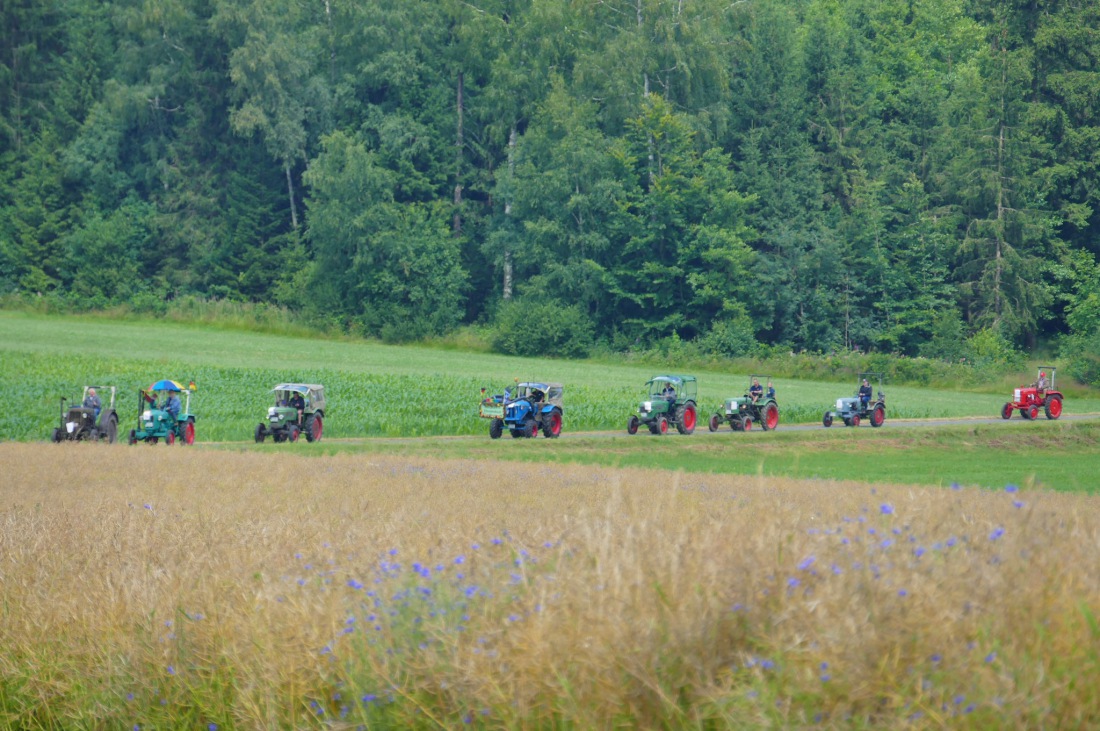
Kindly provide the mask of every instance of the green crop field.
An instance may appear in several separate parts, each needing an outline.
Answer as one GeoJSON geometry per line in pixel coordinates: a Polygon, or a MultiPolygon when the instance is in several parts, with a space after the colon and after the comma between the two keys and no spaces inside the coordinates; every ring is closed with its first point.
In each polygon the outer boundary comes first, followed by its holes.
{"type": "MultiPolygon", "coordinates": [[[[516,358],[438,349],[335,340],[315,340],[159,322],[141,322],[0,312],[0,366],[7,407],[0,416],[0,439],[45,440],[56,421],[60,396],[76,396],[88,382],[119,386],[121,427],[128,431],[137,419],[138,389],[161,377],[197,383],[192,409],[198,416],[198,441],[247,441],[269,405],[269,389],[280,380],[324,383],[329,405],[325,438],[483,434],[487,424],[475,415],[482,386],[498,393],[515,378],[562,381],[565,385],[565,432],[623,429],[627,416],[636,408],[645,380],[659,371],[655,368],[579,361],[516,358]]],[[[888,418],[996,416],[1004,395],[887,386],[888,418]]],[[[816,422],[837,397],[850,394],[855,385],[776,379],[783,424],[816,422]]],[[[700,415],[711,413],[728,397],[743,394],[749,374],[698,372],[700,415]]],[[[1066,413],[1100,412],[1100,398],[1067,400],[1066,413]]]]}

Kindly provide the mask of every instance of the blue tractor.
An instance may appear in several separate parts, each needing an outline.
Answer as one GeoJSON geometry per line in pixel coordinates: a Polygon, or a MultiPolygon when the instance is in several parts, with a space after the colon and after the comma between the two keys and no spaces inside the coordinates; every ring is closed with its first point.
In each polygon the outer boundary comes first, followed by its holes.
{"type": "Polygon", "coordinates": [[[563,408],[562,404],[563,386],[559,383],[533,382],[517,382],[514,389],[506,389],[502,395],[485,396],[486,390],[482,389],[482,400],[479,411],[480,417],[490,419],[489,434],[492,439],[499,439],[506,428],[513,438],[536,437],[541,429],[546,438],[560,437],[563,422],[562,418],[563,408]]]}

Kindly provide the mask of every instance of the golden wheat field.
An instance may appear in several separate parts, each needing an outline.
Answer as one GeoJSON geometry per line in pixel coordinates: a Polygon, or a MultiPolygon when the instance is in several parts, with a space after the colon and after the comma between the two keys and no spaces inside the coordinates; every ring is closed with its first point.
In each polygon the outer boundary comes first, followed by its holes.
{"type": "Polygon", "coordinates": [[[347,728],[1075,728],[1100,726],[1100,569],[1100,515],[1096,498],[1043,492],[959,490],[557,466],[176,449],[0,443],[0,728],[170,729],[347,728]]]}

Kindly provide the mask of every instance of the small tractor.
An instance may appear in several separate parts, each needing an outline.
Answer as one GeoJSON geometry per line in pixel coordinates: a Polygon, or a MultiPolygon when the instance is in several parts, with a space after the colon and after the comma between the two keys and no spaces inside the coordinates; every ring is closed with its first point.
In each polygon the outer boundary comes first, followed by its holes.
{"type": "Polygon", "coordinates": [[[303,433],[308,442],[320,441],[323,433],[323,422],[326,406],[323,386],[318,384],[280,383],[271,390],[274,395],[274,405],[267,409],[267,423],[259,423],[254,432],[255,443],[263,443],[266,437],[271,436],[276,443],[287,441],[296,442],[303,433]]]}
{"type": "Polygon", "coordinates": [[[178,440],[182,445],[192,445],[195,440],[195,423],[196,417],[190,410],[190,400],[195,387],[193,381],[186,390],[173,380],[165,379],[153,383],[148,389],[139,389],[138,414],[138,428],[130,430],[128,443],[132,445],[140,441],[156,445],[162,438],[170,446],[178,440]],[[181,392],[186,394],[186,404],[181,404],[178,396],[181,392]]]}
{"type": "Polygon", "coordinates": [[[708,425],[710,432],[716,432],[723,421],[727,422],[733,431],[751,431],[754,424],[760,425],[764,431],[776,429],[779,423],[779,410],[769,376],[752,375],[744,396],[727,399],[723,408],[711,415],[708,425]],[[769,385],[766,389],[760,384],[762,380],[769,385]]]}
{"type": "Polygon", "coordinates": [[[646,384],[646,399],[640,403],[637,413],[629,417],[627,424],[627,432],[632,435],[637,433],[641,425],[646,425],[653,435],[667,435],[670,425],[674,426],[680,434],[693,434],[697,420],[697,379],[693,376],[669,375],[654,376],[646,384]]]}
{"type": "Polygon", "coordinates": [[[1038,366],[1036,381],[1029,385],[1015,388],[1012,401],[1004,404],[1001,411],[1002,418],[1008,420],[1011,416],[1013,411],[1018,409],[1023,419],[1034,420],[1038,418],[1040,408],[1042,408],[1047,419],[1056,420],[1061,416],[1063,407],[1063,394],[1055,389],[1056,368],[1052,366],[1038,366]]]}
{"type": "Polygon", "coordinates": [[[113,444],[117,441],[118,425],[118,417],[115,410],[116,386],[86,386],[79,402],[74,399],[66,409],[66,397],[60,398],[60,417],[59,426],[52,431],[52,442],[59,443],[65,441],[95,441],[106,439],[108,443],[113,444]],[[98,393],[110,395],[106,405],[94,406],[101,403],[98,393]]]}
{"type": "Polygon", "coordinates": [[[860,373],[857,380],[857,389],[854,397],[844,397],[837,399],[835,411],[825,411],[822,422],[824,427],[830,427],[835,418],[841,418],[846,426],[858,427],[863,419],[869,419],[872,427],[882,427],[886,417],[885,402],[885,395],[883,391],[883,374],[875,372],[860,373]],[[877,382],[877,397],[873,394],[871,382],[877,382]]]}
{"type": "Polygon", "coordinates": [[[563,385],[559,383],[537,382],[521,382],[517,380],[514,389],[506,389],[502,395],[486,396],[486,389],[482,388],[482,399],[479,410],[479,417],[490,419],[489,434],[492,439],[499,439],[506,428],[513,438],[535,438],[541,430],[546,438],[557,438],[561,434],[563,423],[563,385]]]}

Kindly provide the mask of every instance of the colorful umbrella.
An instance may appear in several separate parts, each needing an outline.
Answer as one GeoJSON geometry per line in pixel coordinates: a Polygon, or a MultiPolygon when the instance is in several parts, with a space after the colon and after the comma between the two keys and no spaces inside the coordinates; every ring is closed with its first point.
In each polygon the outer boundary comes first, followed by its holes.
{"type": "Polygon", "coordinates": [[[171,391],[182,392],[184,389],[180,384],[170,379],[163,379],[153,383],[148,390],[151,391],[171,391]]]}

